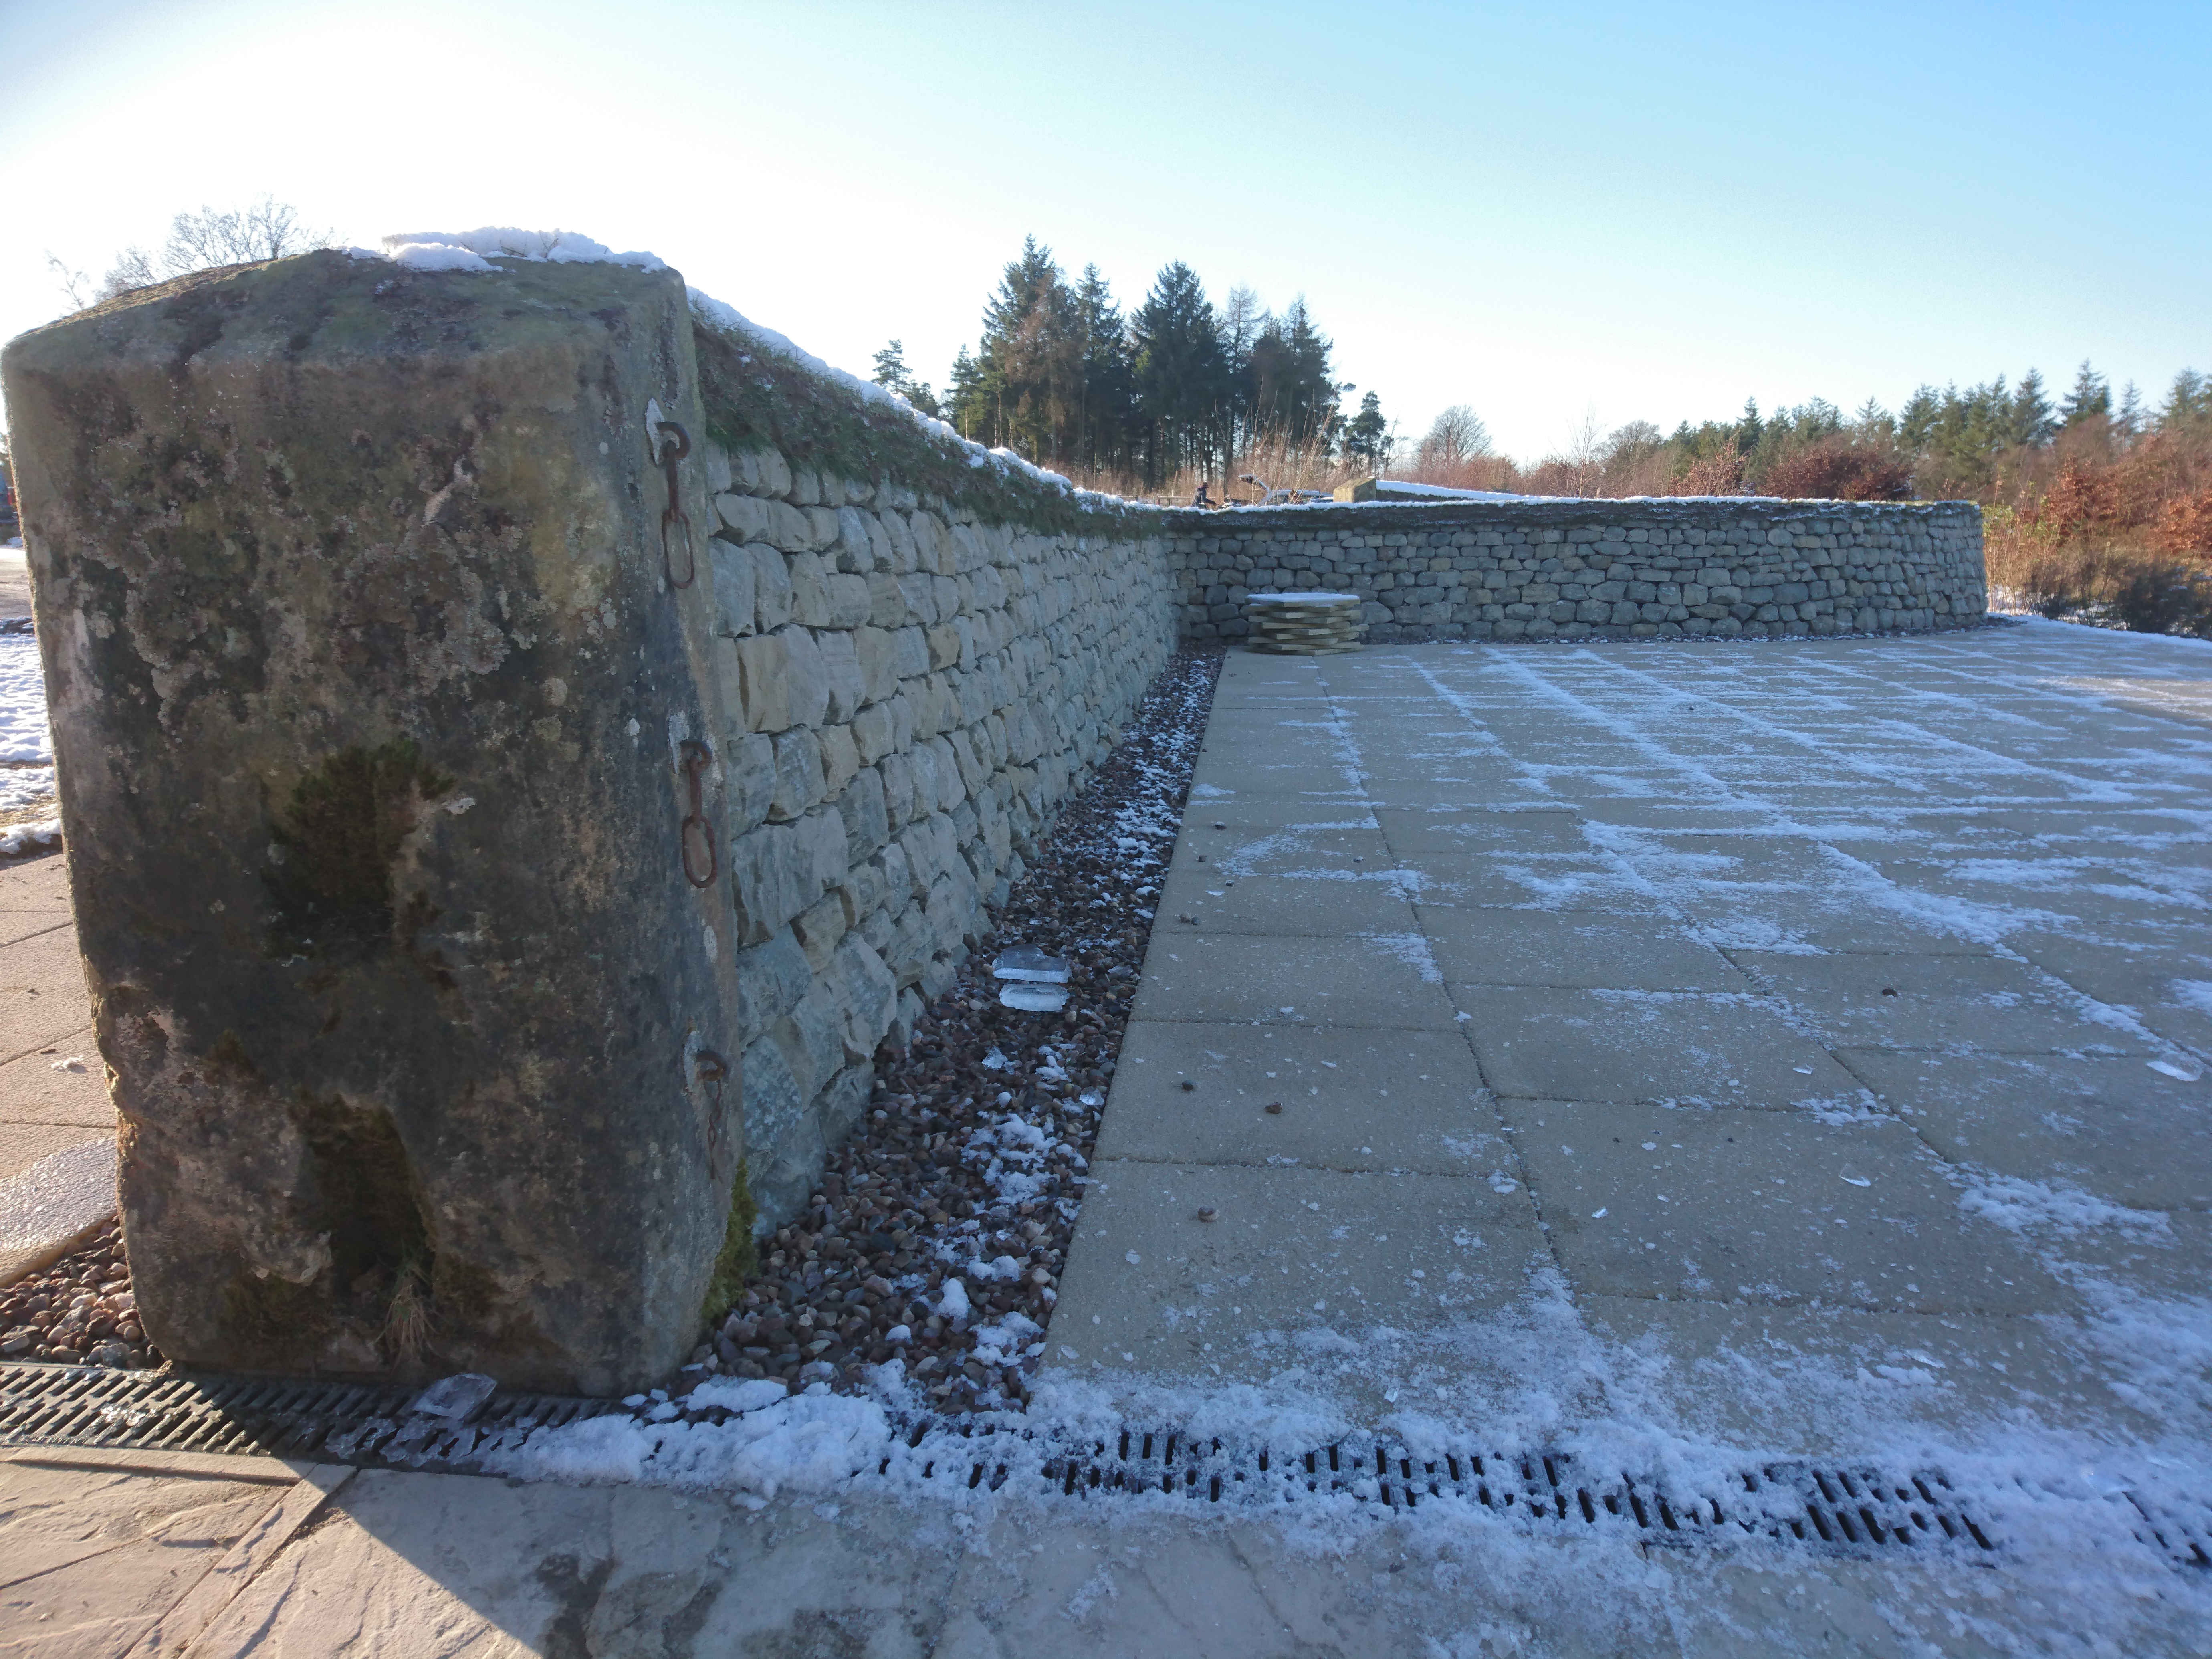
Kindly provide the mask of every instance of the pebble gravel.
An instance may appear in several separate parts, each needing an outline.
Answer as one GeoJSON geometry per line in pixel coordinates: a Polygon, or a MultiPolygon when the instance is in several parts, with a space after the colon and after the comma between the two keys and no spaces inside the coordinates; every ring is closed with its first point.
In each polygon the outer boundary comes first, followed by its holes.
{"type": "Polygon", "coordinates": [[[125,1369],[147,1369],[162,1364],[161,1353],[148,1342],[138,1320],[118,1225],[112,1220],[76,1252],[0,1290],[0,1358],[96,1364],[125,1369]]]}
{"type": "Polygon", "coordinates": [[[1159,676],[1112,754],[1066,807],[954,985],[929,1007],[904,1051],[883,1053],[867,1116],[831,1158],[807,1212],[760,1240],[763,1268],[692,1358],[689,1378],[708,1373],[854,1389],[871,1386],[872,1368],[894,1360],[937,1411],[950,1414],[1021,1404],[1042,1350],[1090,1158],[1154,918],[1154,904],[1176,836],[1222,657],[1212,650],[1180,653],[1159,676]],[[1000,950],[1032,944],[1070,962],[1067,1006],[1058,1014],[1026,1013],[1000,1006],[991,967],[1000,950]]]}

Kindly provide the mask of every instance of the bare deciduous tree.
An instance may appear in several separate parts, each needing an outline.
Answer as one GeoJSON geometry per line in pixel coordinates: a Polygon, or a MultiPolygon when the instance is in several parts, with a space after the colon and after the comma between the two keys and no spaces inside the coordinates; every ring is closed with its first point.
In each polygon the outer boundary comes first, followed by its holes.
{"type": "Polygon", "coordinates": [[[83,271],[71,269],[50,252],[47,265],[73,306],[77,308],[157,283],[204,270],[271,260],[331,246],[330,233],[304,227],[296,208],[268,194],[259,203],[222,210],[204,204],[198,212],[180,211],[173,219],[168,237],[157,253],[135,245],[124,248],[96,286],[83,271]]]}
{"type": "Polygon", "coordinates": [[[1455,404],[1440,412],[1416,449],[1417,462],[1423,466],[1455,466],[1464,461],[1492,453],[1493,444],[1486,425],[1468,404],[1455,404]]]}

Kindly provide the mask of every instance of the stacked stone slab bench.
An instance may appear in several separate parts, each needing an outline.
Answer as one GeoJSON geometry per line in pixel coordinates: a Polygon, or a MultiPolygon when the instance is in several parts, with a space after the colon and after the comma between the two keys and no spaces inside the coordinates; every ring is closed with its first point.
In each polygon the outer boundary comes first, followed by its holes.
{"type": "Polygon", "coordinates": [[[1172,599],[1157,515],[1088,499],[956,441],[693,299],[667,270],[495,259],[488,269],[425,270],[328,252],[194,276],[125,296],[13,341],[3,366],[81,946],[118,1112],[121,1207],[139,1306],[152,1339],[185,1364],[296,1374],[422,1376],[465,1369],[548,1391],[623,1392],[672,1371],[756,1222],[803,1205],[826,1149],[864,1105],[877,1046],[942,985],[1050,815],[1105,751],[1174,644],[1172,599]]]}
{"type": "Polygon", "coordinates": [[[1361,606],[1358,595],[1322,592],[1306,593],[1255,592],[1247,599],[1250,630],[1246,641],[1252,649],[1281,654],[1332,654],[1358,649],[1361,606]]]}
{"type": "Polygon", "coordinates": [[[1251,626],[1246,607],[1254,592],[1321,590],[1356,592],[1369,641],[1784,636],[1929,630],[1978,620],[1987,611],[1980,510],[1973,502],[1884,503],[1727,498],[1563,501],[1368,502],[1167,514],[1183,637],[1197,642],[1244,638],[1251,626]]]}

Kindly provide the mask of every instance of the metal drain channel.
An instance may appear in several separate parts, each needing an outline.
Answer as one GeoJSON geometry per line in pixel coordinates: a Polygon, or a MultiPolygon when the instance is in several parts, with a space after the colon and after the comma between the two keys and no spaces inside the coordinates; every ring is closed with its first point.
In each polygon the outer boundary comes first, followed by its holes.
{"type": "Polygon", "coordinates": [[[296,1456],[362,1466],[479,1472],[482,1456],[497,1449],[519,1446],[531,1430],[625,1410],[616,1401],[521,1394],[498,1394],[465,1423],[408,1413],[417,1389],[234,1377],[207,1378],[42,1364],[0,1365],[0,1445],[46,1445],[296,1456]]]}
{"type": "MultiPolygon", "coordinates": [[[[1323,1495],[1346,1497],[1379,1516],[1436,1505],[1470,1505],[1548,1529],[1607,1532],[1656,1546],[1716,1545],[1760,1537],[1820,1552],[1858,1555],[1940,1551],[1988,1560],[2000,1543],[1939,1471],[1901,1474],[1851,1463],[1777,1462],[1736,1469],[1717,1490],[1673,1491],[1625,1474],[1607,1475],[1561,1452],[1452,1449],[1431,1460],[1384,1437],[1356,1436],[1296,1452],[1138,1428],[1074,1443],[1036,1430],[923,1419],[906,1423],[875,1474],[973,1490],[1023,1487],[1037,1495],[1097,1502],[1152,1492],[1239,1507],[1294,1504],[1323,1495]]],[[[414,1389],[121,1371],[43,1364],[0,1364],[0,1444],[275,1455],[387,1468],[476,1474],[538,1429],[629,1411],[615,1401],[497,1392],[465,1422],[410,1413],[414,1389]]],[[[2130,1494],[2120,1524],[2180,1566],[2212,1571],[2212,1505],[2159,1506],[2130,1494]]],[[[723,1422],[729,1412],[683,1412],[690,1422],[723,1422]]]]}
{"type": "MultiPolygon", "coordinates": [[[[1083,1450],[1049,1455],[1042,1468],[1048,1486],[1068,1498],[1160,1492],[1214,1503],[1292,1503],[1316,1494],[1343,1494],[1386,1512],[1440,1504],[1471,1504],[1530,1522],[1633,1531],[1649,1543],[1686,1546],[1759,1536],[1855,1553],[1881,1547],[1955,1546],[1978,1554],[1996,1547],[1941,1474],[1924,1472],[1900,1480],[1869,1469],[1777,1464],[1737,1472],[1738,1492],[1686,1496],[1623,1475],[1607,1482],[1582,1473],[1567,1453],[1450,1451],[1431,1462],[1382,1439],[1356,1435],[1318,1449],[1294,1453],[1127,1429],[1113,1443],[1094,1440],[1083,1450]]],[[[988,1430],[967,1440],[969,1453],[954,1468],[971,1486],[1005,1483],[1011,1466],[990,1455],[988,1430]]],[[[934,1448],[940,1461],[956,1449],[923,1429],[909,1438],[914,1451],[934,1448]]]]}

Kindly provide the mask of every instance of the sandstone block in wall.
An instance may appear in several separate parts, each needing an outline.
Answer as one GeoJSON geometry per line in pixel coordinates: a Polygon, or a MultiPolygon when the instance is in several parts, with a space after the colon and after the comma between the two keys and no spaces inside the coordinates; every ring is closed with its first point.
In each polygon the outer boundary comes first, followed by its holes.
{"type": "Polygon", "coordinates": [[[766,634],[781,629],[794,620],[795,596],[787,562],[782,553],[762,542],[744,544],[742,553],[750,565],[755,610],[752,631],[766,634]]]}
{"type": "Polygon", "coordinates": [[[847,930],[846,908],[841,896],[834,892],[817,901],[793,921],[793,932],[805,954],[811,973],[818,976],[825,972],[836,945],[847,930]]]}
{"type": "MultiPolygon", "coordinates": [[[[659,520],[666,490],[644,422],[648,399],[703,438],[682,279],[613,265],[508,265],[493,273],[410,271],[327,252],[145,289],[13,341],[3,363],[15,466],[40,620],[80,943],[122,1127],[118,1188],[137,1303],[149,1334],[182,1364],[314,1376],[482,1370],[516,1387],[617,1394],[667,1375],[691,1343],[744,1142],[736,1088],[713,1094],[692,1070],[699,1046],[738,1053],[737,994],[722,896],[684,878],[678,737],[721,738],[715,584],[665,585],[659,520]]],[[[702,564],[714,564],[702,460],[678,469],[702,564]]]]}
{"type": "Polygon", "coordinates": [[[776,767],[773,739],[761,733],[731,735],[726,730],[720,759],[727,811],[723,833],[731,836],[741,835],[766,819],[775,794],[776,767]]]}
{"type": "Polygon", "coordinates": [[[763,447],[736,452],[728,457],[733,486],[747,494],[773,496],[789,495],[793,487],[792,471],[785,458],[774,448],[763,447]]]}
{"type": "Polygon", "coordinates": [[[896,979],[878,953],[857,934],[848,934],[836,945],[830,978],[843,1016],[846,1054],[850,1062],[868,1061],[896,1016],[896,979]]]}
{"type": "Polygon", "coordinates": [[[830,626],[830,611],[826,574],[820,556],[808,551],[785,556],[791,595],[791,621],[811,629],[822,629],[830,626]]]}
{"type": "Polygon", "coordinates": [[[861,769],[837,798],[836,806],[846,830],[848,866],[864,862],[874,856],[890,841],[890,823],[882,776],[875,768],[861,769]]]}
{"type": "Polygon", "coordinates": [[[819,726],[829,715],[830,685],[828,665],[814,633],[795,623],[773,636],[782,645],[784,690],[792,723],[809,726],[819,726]]]}
{"type": "Polygon", "coordinates": [[[771,823],[796,821],[826,794],[821,740],[816,732],[799,726],[788,729],[774,738],[775,786],[767,816],[771,823]]]}
{"type": "Polygon", "coordinates": [[[729,860],[732,902],[739,943],[757,945],[769,939],[813,902],[820,891],[816,851],[800,823],[764,824],[737,838],[732,844],[729,860]]]}
{"type": "Polygon", "coordinates": [[[756,623],[756,588],[752,557],[748,550],[718,537],[708,540],[707,552],[716,606],[716,630],[732,638],[753,632],[756,623]]]}
{"type": "MultiPolygon", "coordinates": [[[[736,958],[738,1028],[744,1036],[757,1036],[794,1008],[813,982],[813,972],[793,933],[787,928],[755,947],[738,952],[736,958]]],[[[748,1074],[748,1086],[757,1081],[748,1074]]]]}
{"type": "Polygon", "coordinates": [[[849,725],[835,725],[823,726],[818,734],[823,760],[823,798],[836,798],[855,775],[860,766],[849,725]]]}
{"type": "Polygon", "coordinates": [[[867,681],[857,655],[857,642],[852,633],[837,629],[825,629],[816,634],[815,643],[819,653],[826,684],[826,719],[839,723],[848,722],[867,699],[867,681]]]}
{"type": "Polygon", "coordinates": [[[889,708],[880,702],[874,702],[857,713],[851,723],[851,732],[860,764],[871,768],[892,749],[894,734],[892,717],[889,708]]]}

